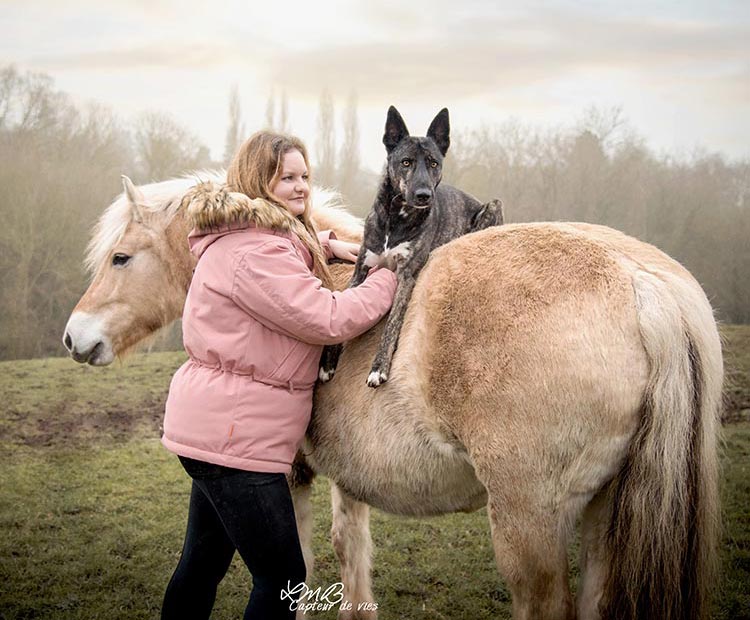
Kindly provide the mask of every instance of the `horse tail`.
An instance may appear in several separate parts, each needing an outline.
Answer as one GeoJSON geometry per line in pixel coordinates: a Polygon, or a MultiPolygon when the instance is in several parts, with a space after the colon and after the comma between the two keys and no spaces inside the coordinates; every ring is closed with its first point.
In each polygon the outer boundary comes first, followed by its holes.
{"type": "Polygon", "coordinates": [[[710,590],[716,575],[720,517],[718,441],[723,370],[720,341],[712,310],[700,287],[693,281],[670,273],[637,271],[633,277],[639,328],[650,365],[650,375],[642,406],[642,418],[621,471],[610,486],[610,521],[606,542],[611,565],[600,604],[603,619],[699,620],[707,615],[710,590]]]}

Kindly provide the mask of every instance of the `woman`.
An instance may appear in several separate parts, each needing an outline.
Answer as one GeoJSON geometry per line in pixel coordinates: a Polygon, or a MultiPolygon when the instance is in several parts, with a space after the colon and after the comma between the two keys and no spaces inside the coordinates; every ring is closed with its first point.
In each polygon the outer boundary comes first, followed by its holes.
{"type": "Polygon", "coordinates": [[[332,293],[326,259],[334,256],[354,260],[357,246],[340,242],[330,232],[317,236],[310,218],[309,162],[303,142],[293,137],[260,131],[243,144],[229,168],[227,188],[200,185],[185,197],[194,228],[189,237],[192,252],[199,257],[183,313],[183,339],[190,359],[174,374],[166,406],[162,444],[177,454],[193,481],[185,542],[181,558],[165,594],[161,618],[209,618],[218,586],[237,550],[253,576],[253,588],[245,613],[245,619],[295,618],[288,597],[283,600],[280,592],[305,581],[305,569],[286,477],[311,415],[313,390],[323,344],[339,343],[359,335],[377,323],[391,307],[396,287],[396,276],[389,270],[375,270],[360,287],[332,293]]]}

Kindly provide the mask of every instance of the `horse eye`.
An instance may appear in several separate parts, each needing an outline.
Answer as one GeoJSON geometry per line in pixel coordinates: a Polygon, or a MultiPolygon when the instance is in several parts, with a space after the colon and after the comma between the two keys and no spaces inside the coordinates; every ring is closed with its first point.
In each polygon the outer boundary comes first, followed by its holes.
{"type": "Polygon", "coordinates": [[[404,167],[406,167],[410,166],[410,162],[411,163],[409,159],[403,159],[402,162],[401,162],[404,167]]]}
{"type": "Polygon", "coordinates": [[[121,253],[117,253],[113,256],[112,263],[113,266],[123,266],[127,264],[131,258],[131,256],[121,253]]]}

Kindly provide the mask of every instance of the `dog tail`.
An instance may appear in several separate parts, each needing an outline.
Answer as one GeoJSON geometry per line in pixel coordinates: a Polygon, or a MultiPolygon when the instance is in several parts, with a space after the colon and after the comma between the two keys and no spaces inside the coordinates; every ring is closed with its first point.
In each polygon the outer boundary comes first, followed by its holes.
{"type": "Polygon", "coordinates": [[[470,227],[470,232],[481,230],[490,226],[501,225],[504,223],[504,213],[503,204],[500,199],[494,199],[482,205],[481,209],[476,213],[472,219],[470,227]]]}

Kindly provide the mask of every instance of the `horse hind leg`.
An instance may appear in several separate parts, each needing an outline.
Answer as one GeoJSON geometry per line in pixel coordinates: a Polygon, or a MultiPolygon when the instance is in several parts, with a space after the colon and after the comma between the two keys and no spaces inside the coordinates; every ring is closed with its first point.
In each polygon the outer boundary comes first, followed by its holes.
{"type": "Polygon", "coordinates": [[[509,506],[506,499],[493,498],[491,492],[488,507],[494,551],[499,572],[506,581],[512,595],[514,620],[574,620],[575,612],[568,582],[568,566],[567,547],[572,528],[566,515],[562,519],[553,511],[545,510],[536,501],[534,506],[509,506]]]}
{"type": "Polygon", "coordinates": [[[600,603],[608,575],[610,560],[606,539],[610,517],[607,496],[609,489],[609,484],[598,493],[584,510],[581,526],[581,544],[579,564],[580,568],[580,577],[577,595],[577,602],[578,620],[601,620],[600,603]]]}

